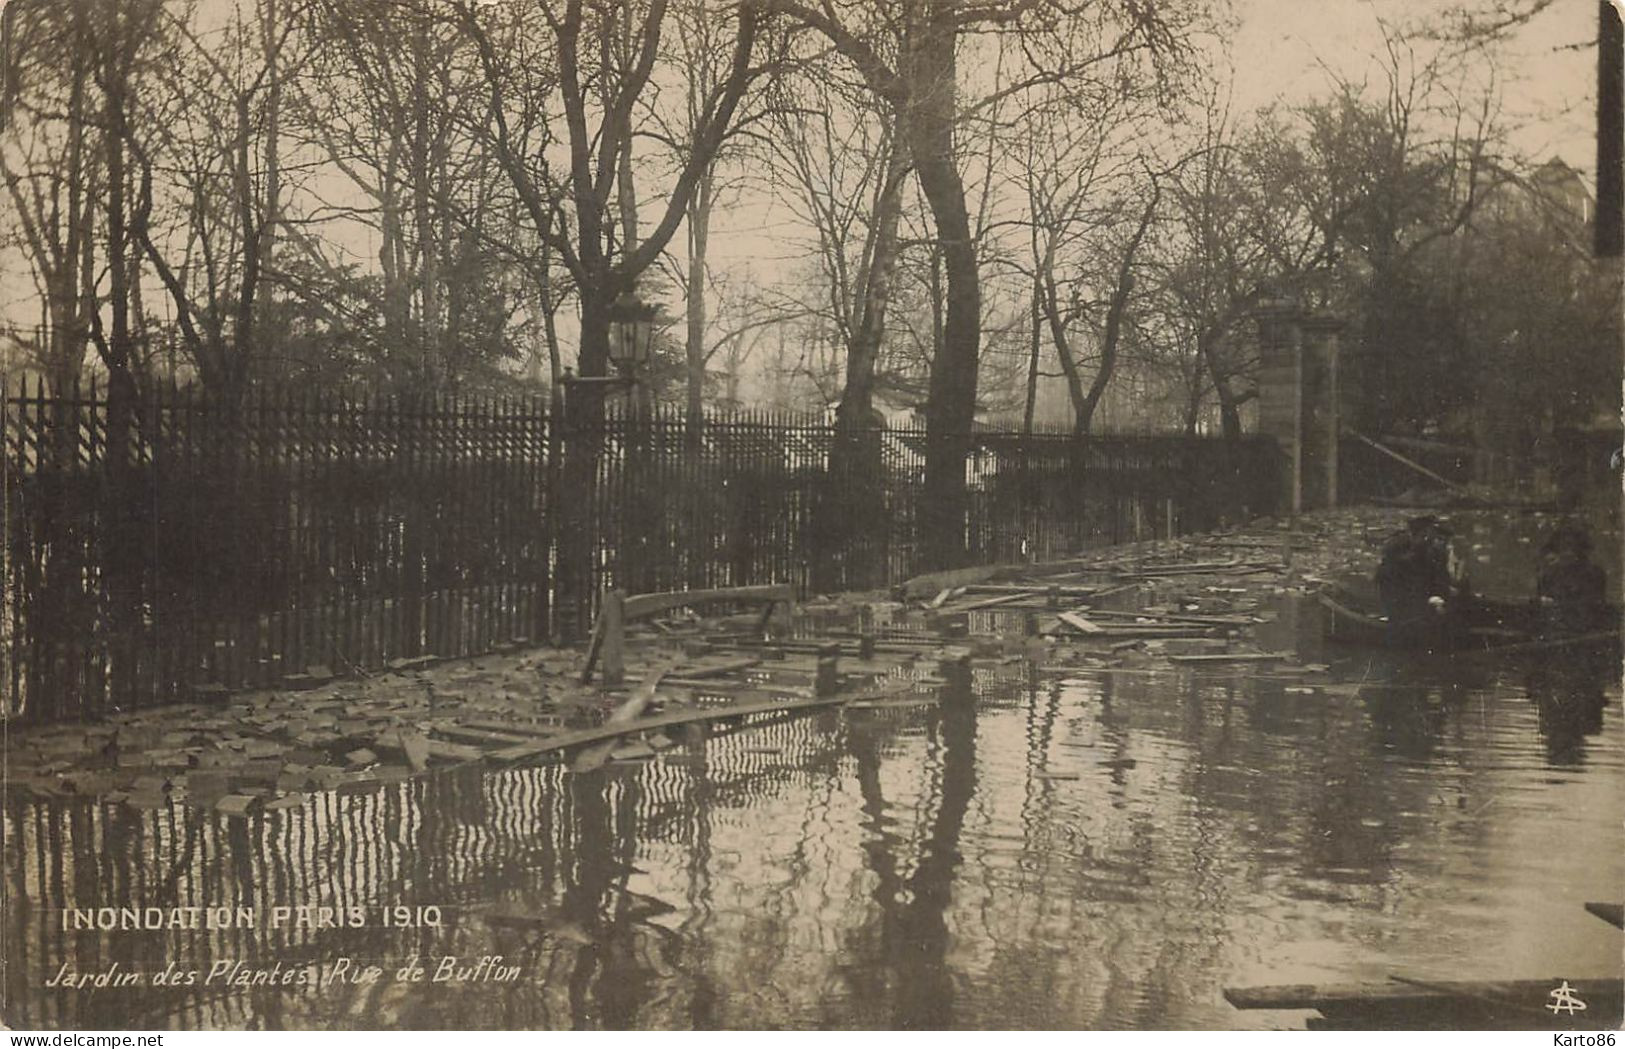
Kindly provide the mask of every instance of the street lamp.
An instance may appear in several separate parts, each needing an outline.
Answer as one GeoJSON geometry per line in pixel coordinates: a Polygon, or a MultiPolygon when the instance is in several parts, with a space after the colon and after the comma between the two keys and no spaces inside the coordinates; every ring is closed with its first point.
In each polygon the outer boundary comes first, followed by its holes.
{"type": "Polygon", "coordinates": [[[609,306],[611,360],[621,369],[629,371],[645,366],[650,361],[658,311],[657,305],[643,302],[633,290],[621,294],[609,306]]]}
{"type": "Polygon", "coordinates": [[[633,389],[640,405],[646,404],[649,394],[646,378],[658,322],[659,306],[641,300],[634,291],[625,291],[611,303],[608,310],[611,361],[633,389]]]}

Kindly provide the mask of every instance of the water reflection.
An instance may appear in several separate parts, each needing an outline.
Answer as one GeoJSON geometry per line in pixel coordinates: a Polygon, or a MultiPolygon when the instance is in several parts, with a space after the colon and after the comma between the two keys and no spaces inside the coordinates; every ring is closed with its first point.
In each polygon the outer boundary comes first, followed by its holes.
{"type": "Polygon", "coordinates": [[[1602,733],[1608,700],[1604,690],[1611,667],[1606,655],[1582,653],[1572,660],[1546,659],[1533,661],[1525,673],[1525,688],[1537,711],[1539,731],[1545,742],[1547,763],[1557,766],[1578,766],[1584,763],[1587,738],[1602,733]]]}
{"type": "Polygon", "coordinates": [[[1337,665],[1337,688],[1256,669],[1039,674],[1023,663],[951,670],[934,703],[795,720],[702,741],[652,762],[575,776],[558,767],[463,770],[359,794],[319,794],[300,807],[237,820],[176,806],[156,812],[76,799],[9,800],[5,808],[4,1020],[18,1027],[889,1028],[992,1027],[1232,1027],[1297,1021],[1232,1011],[1219,996],[1225,984],[1380,980],[1395,972],[1435,979],[1618,972],[1618,937],[1579,909],[1583,900],[1614,898],[1625,871],[1618,839],[1623,735],[1603,706],[1619,693],[1607,666],[1569,659],[1541,664],[1428,664],[1363,657],[1337,665]],[[252,928],[132,931],[64,930],[61,907],[322,904],[338,907],[437,904],[447,916],[443,928],[252,928]],[[328,971],[339,957],[382,969],[382,979],[311,986],[151,985],[171,963],[205,973],[220,963],[328,971]],[[45,988],[62,966],[92,974],[112,966],[148,977],[142,987],[45,988]],[[516,980],[434,980],[447,956],[468,972],[484,957],[516,980]],[[423,982],[394,978],[416,958],[423,982]]]}

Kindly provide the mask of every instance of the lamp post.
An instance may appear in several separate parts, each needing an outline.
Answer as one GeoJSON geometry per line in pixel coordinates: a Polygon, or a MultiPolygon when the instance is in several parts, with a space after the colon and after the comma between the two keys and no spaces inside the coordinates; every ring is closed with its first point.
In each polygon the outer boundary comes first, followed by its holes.
{"type": "Polygon", "coordinates": [[[648,379],[648,370],[652,355],[652,346],[658,323],[659,306],[641,300],[633,289],[618,296],[608,308],[611,361],[629,388],[629,395],[639,410],[649,407],[651,396],[648,379]]]}

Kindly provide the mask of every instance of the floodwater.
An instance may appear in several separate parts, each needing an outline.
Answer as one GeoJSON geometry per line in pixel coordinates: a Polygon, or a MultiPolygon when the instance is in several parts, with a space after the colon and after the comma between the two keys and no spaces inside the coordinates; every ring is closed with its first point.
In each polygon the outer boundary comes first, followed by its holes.
{"type": "Polygon", "coordinates": [[[8,801],[5,817],[4,1022],[19,1028],[1197,1028],[1302,1027],[1305,1012],[1236,1012],[1220,996],[1226,985],[1617,976],[1621,934],[1583,910],[1586,900],[1619,900],[1625,875],[1621,830],[1625,761],[1617,672],[1606,660],[1432,662],[1323,648],[1318,607],[1293,600],[1261,641],[1332,664],[1333,690],[1256,670],[1037,671],[1021,662],[958,671],[919,707],[829,713],[693,742],[654,760],[576,776],[558,766],[456,771],[238,820],[178,807],[153,813],[89,801],[8,801]],[[64,907],[242,907],[230,929],[63,930],[64,907]],[[361,908],[362,927],[310,927],[273,907],[361,908]],[[66,963],[70,975],[114,972],[106,987],[52,987],[66,963]],[[410,919],[439,926],[384,926],[384,908],[400,905],[410,919]]]}

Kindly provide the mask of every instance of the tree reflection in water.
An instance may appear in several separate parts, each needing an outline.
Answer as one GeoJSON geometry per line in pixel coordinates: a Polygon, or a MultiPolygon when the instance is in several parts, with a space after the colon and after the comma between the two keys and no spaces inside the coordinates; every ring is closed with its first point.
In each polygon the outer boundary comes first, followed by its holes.
{"type": "MultiPolygon", "coordinates": [[[[1529,896],[1540,885],[1617,885],[1622,850],[1502,850],[1502,841],[1617,840],[1618,813],[1597,805],[1552,805],[1550,791],[1584,788],[1614,798],[1625,781],[1621,727],[1601,709],[1614,687],[1604,665],[1554,660],[1542,665],[1373,663],[1352,676],[1360,687],[1321,691],[1252,670],[1039,675],[1027,664],[954,668],[929,704],[788,720],[698,742],[651,762],[574,775],[559,766],[454,770],[360,794],[321,794],[290,810],[235,820],[177,805],[155,812],[75,797],[5,801],[4,1019],[14,1027],[535,1028],[1236,1026],[1252,1020],[1222,1003],[1224,983],[1368,978],[1371,972],[1436,970],[1443,960],[1495,956],[1495,944],[1525,923],[1557,921],[1580,902],[1529,896]],[[350,956],[395,968],[414,955],[427,961],[500,955],[524,974],[514,985],[381,982],[320,988],[147,987],[70,993],[41,986],[62,965],[152,973],[179,959],[201,970],[224,958],[295,967],[350,956]],[[60,907],[437,903],[448,916],[443,929],[236,929],[194,933],[63,931],[60,907]]],[[[1591,948],[1562,944],[1565,966],[1591,948]]]]}

